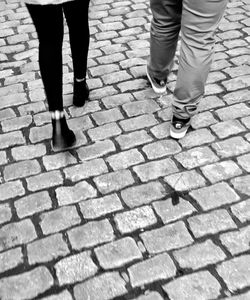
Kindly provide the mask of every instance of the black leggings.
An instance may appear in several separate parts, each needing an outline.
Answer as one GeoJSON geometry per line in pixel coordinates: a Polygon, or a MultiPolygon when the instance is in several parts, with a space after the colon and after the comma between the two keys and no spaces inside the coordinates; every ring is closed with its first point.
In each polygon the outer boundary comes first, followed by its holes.
{"type": "Polygon", "coordinates": [[[63,110],[63,89],[62,85],[63,83],[62,76],[63,72],[62,59],[62,47],[64,31],[63,13],[64,13],[68,26],[74,73],[74,78],[81,79],[86,76],[88,51],[89,45],[89,33],[88,14],[89,0],[74,0],[72,1],[58,5],[31,5],[27,4],[27,8],[31,16],[37,32],[39,41],[39,63],[41,75],[50,111],[63,110]]]}

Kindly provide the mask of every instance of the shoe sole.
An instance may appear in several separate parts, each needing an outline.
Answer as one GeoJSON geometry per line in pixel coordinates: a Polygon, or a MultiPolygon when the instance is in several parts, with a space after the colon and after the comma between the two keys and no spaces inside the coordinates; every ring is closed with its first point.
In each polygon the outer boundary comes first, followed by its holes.
{"type": "Polygon", "coordinates": [[[155,93],[160,94],[164,94],[166,91],[166,86],[163,88],[159,88],[155,86],[148,72],[148,69],[146,69],[146,71],[147,77],[150,82],[153,89],[155,93]]]}
{"type": "Polygon", "coordinates": [[[171,125],[170,128],[170,136],[175,139],[180,139],[184,137],[185,137],[186,134],[190,126],[190,124],[189,124],[186,129],[180,132],[178,132],[171,128],[171,125]]]}

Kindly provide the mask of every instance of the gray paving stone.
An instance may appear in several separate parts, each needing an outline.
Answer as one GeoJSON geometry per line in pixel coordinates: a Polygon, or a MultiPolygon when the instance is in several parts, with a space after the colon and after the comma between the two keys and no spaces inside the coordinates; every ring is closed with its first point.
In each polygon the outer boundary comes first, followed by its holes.
{"type": "Polygon", "coordinates": [[[13,269],[18,266],[22,264],[24,261],[23,254],[21,248],[22,247],[18,247],[2,253],[0,253],[0,274],[9,270],[13,269]]]}
{"type": "Polygon", "coordinates": [[[60,153],[52,155],[44,155],[42,159],[43,160],[43,164],[46,170],[48,171],[61,168],[69,165],[74,164],[77,162],[76,158],[69,153],[67,153],[63,152],[65,153],[60,153]]]}
{"type": "Polygon", "coordinates": [[[216,112],[220,118],[220,119],[224,121],[229,120],[235,119],[241,117],[248,116],[250,113],[250,108],[245,105],[247,104],[243,103],[239,103],[239,104],[232,105],[227,107],[218,109],[216,112]]]}
{"type": "Polygon", "coordinates": [[[27,183],[27,186],[30,191],[37,191],[43,189],[60,185],[63,183],[63,179],[61,174],[60,171],[49,171],[51,172],[42,173],[38,175],[30,177],[25,179],[27,183]]]}
{"type": "Polygon", "coordinates": [[[3,174],[6,181],[14,180],[17,179],[25,177],[29,177],[29,176],[37,174],[41,172],[41,168],[37,160],[25,160],[27,161],[23,161],[12,164],[8,164],[4,169],[3,174]]]}
{"type": "Polygon", "coordinates": [[[108,162],[114,171],[122,169],[125,169],[131,166],[144,162],[144,159],[141,153],[136,149],[132,149],[130,150],[121,152],[107,157],[106,161],[108,162]]]}
{"type": "Polygon", "coordinates": [[[220,261],[222,261],[227,258],[226,257],[225,253],[217,246],[210,240],[206,240],[205,242],[201,243],[196,243],[196,244],[180,250],[174,251],[173,254],[175,258],[179,264],[181,268],[185,269],[186,268],[190,268],[194,270],[207,266],[211,264],[215,264],[220,261]]]}
{"type": "Polygon", "coordinates": [[[109,273],[105,273],[101,275],[87,281],[81,284],[76,285],[74,288],[74,295],[76,300],[86,299],[97,300],[101,299],[105,300],[109,300],[122,295],[126,294],[127,292],[125,285],[125,281],[120,277],[119,273],[115,272],[111,272],[109,273]]]}
{"type": "Polygon", "coordinates": [[[221,287],[218,281],[207,271],[203,271],[201,272],[195,273],[178,278],[163,286],[164,291],[167,293],[171,300],[186,300],[190,299],[195,300],[202,300],[200,299],[208,300],[212,297],[213,299],[217,298],[220,294],[221,287]]]}
{"type": "Polygon", "coordinates": [[[175,276],[176,272],[176,268],[173,262],[169,256],[165,253],[153,257],[146,260],[138,263],[128,268],[128,272],[129,274],[132,287],[136,287],[145,285],[152,282],[170,278],[175,276]]]}
{"type": "Polygon", "coordinates": [[[73,206],[66,206],[54,210],[52,211],[46,212],[40,215],[40,225],[44,234],[46,235],[48,234],[57,232],[68,228],[81,222],[81,220],[79,216],[75,207],[73,206]]]}
{"type": "Polygon", "coordinates": [[[219,236],[221,241],[231,253],[233,255],[248,251],[250,247],[250,226],[246,226],[236,231],[228,232],[219,236]]]}
{"type": "Polygon", "coordinates": [[[224,262],[217,266],[217,271],[218,273],[222,278],[230,291],[234,292],[240,289],[242,289],[248,286],[249,286],[250,276],[250,255],[242,255],[242,256],[234,258],[230,260],[224,262]]]}
{"type": "Polygon", "coordinates": [[[166,193],[165,189],[164,188],[160,182],[150,182],[150,183],[138,185],[122,190],[121,195],[123,200],[130,208],[138,206],[145,204],[147,204],[155,200],[162,198],[166,193]]]}
{"type": "Polygon", "coordinates": [[[11,220],[12,216],[11,208],[10,207],[8,203],[4,203],[6,204],[1,204],[0,207],[0,224],[2,224],[11,220]]]}
{"type": "Polygon", "coordinates": [[[250,199],[248,199],[246,200],[241,202],[232,206],[231,205],[231,210],[236,217],[243,223],[249,220],[250,220],[250,199]]]}
{"type": "Polygon", "coordinates": [[[99,176],[94,178],[94,181],[98,189],[102,194],[106,194],[112,192],[120,190],[124,188],[133,184],[134,180],[130,171],[128,170],[120,170],[115,172],[111,172],[107,174],[99,176]]]}
{"type": "Polygon", "coordinates": [[[12,148],[11,151],[13,158],[18,161],[21,160],[33,159],[34,158],[44,156],[46,152],[46,148],[45,145],[41,144],[38,144],[34,145],[26,145],[12,148]]]}
{"type": "Polygon", "coordinates": [[[0,149],[4,149],[15,146],[20,145],[26,144],[25,143],[25,139],[23,135],[20,131],[16,131],[12,132],[3,134],[0,135],[0,149]]]}
{"type": "Polygon", "coordinates": [[[222,183],[217,183],[213,185],[201,188],[190,192],[191,197],[193,197],[198,203],[202,208],[204,210],[208,210],[214,208],[219,207],[223,205],[228,204],[239,201],[241,199],[240,198],[236,192],[226,183],[224,182],[220,182],[222,183]]]}
{"type": "Polygon", "coordinates": [[[70,253],[68,247],[61,234],[57,234],[41,239],[40,239],[29,244],[28,243],[27,250],[28,260],[30,265],[36,264],[39,263],[43,263],[51,261],[60,257],[65,256],[70,253]]]}
{"type": "Polygon", "coordinates": [[[85,161],[80,164],[70,167],[68,167],[63,170],[67,179],[69,179],[74,182],[94,176],[96,176],[107,172],[108,170],[106,165],[103,159],[96,159],[89,161],[85,161]]]}
{"type": "Polygon", "coordinates": [[[40,192],[29,195],[21,198],[14,202],[17,214],[19,218],[23,218],[37,213],[42,212],[51,208],[52,208],[52,202],[50,197],[47,191],[42,191],[44,192],[40,192]]]}
{"type": "Polygon", "coordinates": [[[62,206],[70,204],[77,203],[86,199],[96,197],[97,195],[97,191],[90,184],[85,181],[82,181],[72,186],[66,187],[60,187],[56,189],[56,195],[58,202],[59,206],[62,206]]]}
{"type": "Polygon", "coordinates": [[[173,140],[165,140],[161,141],[155,142],[147,145],[142,148],[143,152],[146,154],[149,159],[155,159],[161,157],[175,154],[181,151],[181,148],[177,142],[173,140]]]}
{"type": "Polygon", "coordinates": [[[77,282],[82,281],[88,278],[94,276],[98,269],[97,267],[92,260],[90,256],[90,252],[83,252],[81,253],[69,256],[60,260],[60,261],[55,264],[56,275],[58,279],[59,283],[60,286],[77,282]]]}
{"type": "Polygon", "coordinates": [[[231,160],[227,160],[229,161],[225,161],[219,162],[209,165],[202,167],[201,170],[205,177],[208,178],[211,183],[217,183],[215,182],[226,180],[242,174],[242,170],[238,167],[236,163],[231,160]]]}
{"type": "Polygon", "coordinates": [[[38,267],[30,271],[23,273],[22,274],[4,278],[0,280],[0,296],[2,300],[7,300],[14,299],[18,300],[31,299],[48,290],[53,286],[53,278],[48,269],[42,266],[43,267],[38,267]]]}
{"type": "Polygon", "coordinates": [[[233,229],[238,227],[236,225],[234,222],[227,211],[225,210],[215,210],[210,213],[202,214],[195,216],[189,218],[188,221],[190,228],[196,238],[201,237],[210,234],[215,234],[221,231],[225,231],[229,229],[233,229]]]}
{"type": "Polygon", "coordinates": [[[192,243],[193,240],[183,222],[180,221],[175,223],[161,227],[161,228],[148,231],[145,232],[140,235],[141,239],[142,239],[147,250],[151,254],[158,253],[174,249],[183,247],[192,243]]]}
{"type": "Polygon", "coordinates": [[[72,248],[78,250],[83,248],[92,247],[96,245],[112,241],[114,238],[114,234],[113,229],[111,225],[108,220],[105,219],[100,221],[95,221],[89,222],[84,225],[75,228],[70,230],[67,232],[72,248]]]}
{"type": "Polygon", "coordinates": [[[245,131],[246,130],[244,126],[242,126],[238,120],[227,120],[229,121],[221,122],[211,126],[211,129],[215,132],[218,137],[222,139],[228,137],[232,135],[235,135],[245,131]]]}
{"type": "Polygon", "coordinates": [[[146,291],[145,294],[139,297],[134,299],[135,300],[163,300],[162,296],[157,292],[153,291],[146,291]]]}
{"type": "Polygon", "coordinates": [[[180,142],[183,147],[189,148],[202,145],[203,144],[205,144],[213,142],[215,139],[215,138],[208,129],[204,128],[205,129],[199,129],[189,133],[182,139],[181,138],[180,142]]]}
{"type": "Polygon", "coordinates": [[[44,298],[41,299],[43,300],[73,300],[72,296],[68,290],[64,290],[64,291],[56,295],[52,295],[44,298]]]}
{"type": "Polygon", "coordinates": [[[157,215],[159,215],[164,224],[171,223],[169,222],[176,221],[184,217],[190,215],[195,212],[196,212],[196,209],[187,201],[180,197],[178,205],[173,205],[172,200],[173,199],[168,199],[166,200],[153,202],[153,206],[155,211],[156,211],[157,215]]]}
{"type": "Polygon", "coordinates": [[[192,117],[192,119],[191,124],[192,128],[196,129],[203,128],[210,126],[216,123],[217,123],[217,121],[211,113],[206,111],[207,112],[203,112],[199,113],[192,117]]]}
{"type": "Polygon", "coordinates": [[[153,100],[144,100],[140,101],[137,101],[129,103],[127,103],[122,106],[124,110],[128,116],[129,117],[146,114],[151,114],[159,110],[160,108],[157,103],[153,100]]]}
{"type": "Polygon", "coordinates": [[[94,141],[103,140],[111,137],[116,136],[121,134],[121,130],[116,123],[110,123],[91,129],[88,130],[88,134],[90,137],[92,141],[94,141]]]}
{"type": "Polygon", "coordinates": [[[94,249],[95,253],[95,254],[102,268],[106,270],[111,269],[118,268],[132,262],[136,260],[142,259],[142,255],[135,241],[130,237],[127,237],[120,239],[100,247],[94,249]]]}
{"type": "Polygon", "coordinates": [[[158,123],[153,114],[144,114],[146,115],[142,115],[135,117],[131,118],[121,121],[120,121],[119,125],[121,126],[124,131],[133,131],[144,128],[150,127],[157,124],[158,123]]]}
{"type": "Polygon", "coordinates": [[[250,179],[250,175],[246,175],[246,176],[237,177],[231,180],[231,182],[236,190],[239,191],[239,192],[247,195],[250,196],[250,184],[249,186],[250,179]]]}
{"type": "Polygon", "coordinates": [[[118,230],[123,234],[125,233],[129,233],[135,231],[139,229],[143,229],[157,223],[157,219],[151,207],[147,206],[143,206],[132,210],[116,214],[114,218],[115,223],[116,222],[118,230]]]}
{"type": "Polygon", "coordinates": [[[123,150],[135,147],[141,145],[145,144],[152,141],[152,137],[149,136],[145,130],[140,130],[142,131],[137,131],[130,133],[126,134],[122,134],[117,137],[116,140],[121,148],[123,150]]]}

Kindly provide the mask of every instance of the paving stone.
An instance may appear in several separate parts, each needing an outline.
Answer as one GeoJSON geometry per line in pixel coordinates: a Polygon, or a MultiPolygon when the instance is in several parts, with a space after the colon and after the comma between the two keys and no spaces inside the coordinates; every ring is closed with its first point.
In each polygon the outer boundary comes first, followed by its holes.
{"type": "Polygon", "coordinates": [[[0,274],[15,268],[23,263],[24,259],[23,260],[23,255],[22,251],[20,247],[18,247],[2,253],[0,253],[0,274]]]}
{"type": "Polygon", "coordinates": [[[128,268],[128,272],[130,277],[132,287],[136,287],[145,285],[152,282],[170,278],[176,275],[176,268],[173,262],[170,258],[165,252],[164,254],[158,255],[139,263],[135,264],[128,268]]]}
{"type": "Polygon", "coordinates": [[[250,144],[244,140],[243,139],[243,138],[239,136],[240,137],[235,137],[231,138],[212,144],[213,149],[215,150],[217,154],[223,158],[237,155],[242,154],[249,151],[250,149],[250,144]]]}
{"type": "Polygon", "coordinates": [[[154,116],[151,114],[145,114],[147,115],[142,115],[124,120],[119,123],[123,130],[128,131],[132,131],[144,128],[150,127],[158,123],[154,116]]]}
{"type": "Polygon", "coordinates": [[[34,127],[30,129],[30,133],[29,138],[32,144],[33,143],[37,143],[51,138],[52,134],[52,128],[50,124],[46,125],[38,127],[34,127]]]}
{"type": "Polygon", "coordinates": [[[2,300],[16,299],[18,300],[31,299],[48,290],[53,286],[53,278],[52,276],[46,267],[39,267],[27,272],[9,277],[4,278],[0,280],[0,296],[2,300]]]}
{"type": "Polygon", "coordinates": [[[79,284],[74,287],[74,295],[76,300],[89,299],[94,300],[98,300],[100,299],[105,300],[109,300],[122,295],[126,294],[127,292],[125,285],[125,281],[120,277],[119,273],[115,272],[109,272],[111,273],[106,273],[89,280],[81,284],[79,284]]]}
{"type": "Polygon", "coordinates": [[[135,172],[142,182],[146,182],[155,179],[177,172],[178,172],[178,169],[176,165],[171,159],[167,158],[167,159],[149,162],[150,163],[141,164],[138,166],[133,167],[133,171],[135,172]]]}
{"type": "Polygon", "coordinates": [[[245,175],[247,176],[243,176],[232,179],[231,182],[236,190],[239,191],[239,192],[247,195],[250,196],[250,184],[249,186],[250,179],[250,175],[245,175]]]}
{"type": "Polygon", "coordinates": [[[147,145],[142,148],[142,151],[147,155],[148,159],[155,159],[160,157],[172,155],[177,153],[181,151],[181,147],[180,146],[176,141],[172,140],[162,140],[164,141],[160,141],[152,143],[147,145]]]}
{"type": "Polygon", "coordinates": [[[3,132],[5,132],[17,130],[21,130],[23,128],[28,128],[32,121],[32,117],[30,116],[23,116],[21,117],[16,117],[14,123],[12,119],[5,120],[1,122],[3,132]]]}
{"type": "Polygon", "coordinates": [[[196,212],[196,209],[187,201],[180,197],[178,205],[174,205],[172,199],[168,199],[166,200],[153,202],[153,206],[155,211],[156,211],[157,215],[159,215],[164,224],[171,223],[169,222],[176,221],[184,217],[190,215],[195,212],[196,212]]]}
{"type": "Polygon", "coordinates": [[[213,142],[215,139],[215,138],[211,133],[209,130],[204,128],[205,129],[199,129],[192,132],[189,132],[185,137],[180,140],[182,147],[189,148],[202,145],[203,144],[205,144],[213,142]]]}
{"type": "Polygon", "coordinates": [[[170,122],[165,122],[158,125],[157,125],[150,129],[151,133],[158,139],[161,139],[169,137],[169,134],[170,122]]]}
{"type": "Polygon", "coordinates": [[[0,109],[9,107],[13,107],[22,104],[27,103],[28,101],[27,97],[25,93],[10,93],[12,94],[4,95],[1,98],[1,100],[0,109]]]}
{"type": "Polygon", "coordinates": [[[82,201],[79,205],[82,214],[85,219],[94,219],[104,215],[118,211],[123,209],[122,203],[121,202],[116,194],[110,194],[112,195],[105,196],[101,198],[97,198],[85,201],[82,201]]]}
{"type": "Polygon", "coordinates": [[[82,162],[82,163],[75,166],[69,167],[64,169],[64,172],[67,179],[69,179],[74,182],[91,177],[99,175],[108,171],[107,167],[103,159],[94,159],[94,160],[82,162]]]}
{"type": "Polygon", "coordinates": [[[65,256],[70,253],[68,247],[61,234],[57,234],[41,239],[40,239],[27,245],[27,250],[28,260],[30,265],[52,261],[54,259],[65,256]]]}
{"type": "Polygon", "coordinates": [[[141,239],[142,239],[147,250],[150,254],[159,253],[161,252],[183,247],[192,243],[193,239],[188,232],[183,222],[180,221],[169,225],[166,225],[160,228],[145,232],[140,235],[141,239]]]}
{"type": "Polygon", "coordinates": [[[77,161],[75,157],[69,153],[65,152],[64,153],[60,153],[52,155],[44,155],[42,159],[43,161],[43,165],[44,165],[46,170],[48,171],[61,168],[68,165],[75,164],[77,161]]]}
{"type": "Polygon", "coordinates": [[[0,224],[2,224],[11,220],[12,216],[11,208],[10,207],[8,203],[4,203],[6,204],[1,204],[0,207],[0,224]]]}
{"type": "Polygon", "coordinates": [[[125,169],[131,166],[144,162],[144,159],[140,152],[137,151],[139,150],[133,149],[132,150],[124,151],[110,156],[105,160],[109,163],[113,170],[125,169]]]}
{"type": "Polygon", "coordinates": [[[118,127],[116,123],[109,123],[111,124],[107,124],[91,129],[88,130],[88,135],[90,136],[91,140],[96,141],[106,139],[121,134],[121,129],[118,127]]]}
{"type": "Polygon", "coordinates": [[[231,205],[231,209],[234,215],[243,223],[249,220],[250,220],[250,199],[248,199],[246,200],[232,206],[231,205]]]}
{"type": "Polygon", "coordinates": [[[18,161],[19,160],[25,160],[32,159],[38,157],[44,156],[46,152],[46,148],[45,145],[41,144],[38,144],[34,145],[27,145],[16,147],[11,149],[11,153],[14,159],[18,161]]]}
{"type": "MultiPolygon", "coordinates": [[[[0,121],[2,121],[14,118],[15,116],[16,118],[16,115],[14,111],[12,110],[14,109],[8,108],[6,109],[1,109],[0,114],[0,121]]],[[[1,87],[0,89],[0,95],[1,93],[1,87]]]]}
{"type": "Polygon", "coordinates": [[[117,137],[116,140],[121,148],[122,150],[132,148],[141,145],[145,144],[152,141],[152,139],[147,133],[145,130],[140,130],[142,131],[138,131],[127,134],[122,134],[117,137]]]}
{"type": "Polygon", "coordinates": [[[8,160],[7,161],[7,156],[5,151],[0,151],[0,165],[3,165],[7,164],[8,160]]]}
{"type": "Polygon", "coordinates": [[[107,174],[99,176],[94,178],[94,181],[99,191],[103,194],[105,194],[123,189],[124,188],[133,184],[134,180],[129,170],[119,170],[121,171],[111,172],[107,174]]]}
{"type": "Polygon", "coordinates": [[[18,196],[21,196],[25,194],[25,191],[21,181],[11,181],[13,182],[2,183],[0,186],[0,201],[4,201],[5,200],[14,198],[18,196]]]}
{"type": "Polygon", "coordinates": [[[207,210],[221,206],[225,204],[236,202],[240,200],[240,198],[236,193],[227,183],[223,182],[219,183],[218,183],[211,186],[204,187],[194,191],[191,191],[190,194],[199,204],[202,208],[203,210],[207,210]]]}
{"type": "Polygon", "coordinates": [[[84,181],[78,183],[73,186],[67,187],[60,187],[56,189],[56,198],[57,196],[59,206],[62,206],[70,204],[77,203],[86,199],[95,197],[97,196],[97,192],[91,185],[84,181]]]}
{"type": "Polygon", "coordinates": [[[141,101],[136,101],[129,103],[124,104],[122,107],[128,116],[129,117],[146,114],[151,114],[159,110],[160,108],[157,103],[153,100],[143,100],[141,101]]]}
{"type": "Polygon", "coordinates": [[[145,291],[147,292],[143,295],[139,297],[134,299],[135,300],[163,300],[162,296],[157,292],[153,291],[145,291]]]}
{"type": "Polygon", "coordinates": [[[241,117],[248,116],[250,113],[250,108],[245,105],[247,104],[243,103],[239,103],[239,104],[232,105],[227,107],[216,110],[216,112],[221,120],[223,120],[223,121],[235,119],[241,117]]]}
{"type": "Polygon", "coordinates": [[[164,180],[166,182],[175,190],[178,191],[188,191],[196,188],[201,187],[206,185],[206,182],[204,178],[195,171],[191,170],[192,171],[187,171],[170,175],[165,177],[164,180]]]}
{"type": "Polygon", "coordinates": [[[214,117],[210,112],[201,112],[203,113],[199,113],[192,117],[192,119],[191,124],[192,128],[197,129],[210,126],[211,125],[217,123],[217,121],[214,117]]]}
{"type": "Polygon", "coordinates": [[[200,271],[202,272],[195,273],[178,278],[163,286],[164,291],[166,292],[171,300],[186,300],[190,299],[194,300],[198,300],[205,299],[203,300],[215,299],[220,295],[220,291],[221,287],[218,281],[207,271],[200,271]]]}
{"type": "MultiPolygon", "coordinates": [[[[222,84],[228,92],[229,91],[234,91],[238,89],[246,88],[248,87],[248,83],[249,81],[250,75],[245,75],[243,76],[239,76],[239,77],[228,80],[222,82],[222,84]]],[[[232,51],[231,51],[226,52],[230,55],[232,51]]],[[[239,51],[238,54],[239,56],[239,51]]]]}
{"type": "Polygon", "coordinates": [[[27,217],[43,211],[48,210],[52,208],[52,204],[51,199],[47,191],[42,191],[44,192],[40,192],[29,195],[21,198],[14,202],[14,203],[18,217],[21,218],[27,217]]]}
{"type": "Polygon", "coordinates": [[[227,160],[229,161],[225,161],[219,162],[209,165],[202,167],[201,170],[205,177],[208,178],[211,183],[215,183],[219,181],[226,180],[228,179],[242,174],[242,170],[238,167],[236,163],[231,160],[227,160]]]}
{"type": "Polygon", "coordinates": [[[242,123],[248,128],[250,128],[250,115],[249,117],[245,117],[241,119],[242,123]]]}
{"type": "Polygon", "coordinates": [[[72,226],[80,223],[81,221],[76,209],[74,206],[65,206],[67,207],[62,207],[52,211],[44,213],[40,216],[40,225],[42,230],[45,235],[52,233],[53,233],[64,230],[72,226]]]}
{"type": "Polygon", "coordinates": [[[205,242],[196,244],[173,252],[174,256],[181,268],[185,269],[186,268],[191,268],[192,270],[196,270],[201,268],[212,264],[216,264],[217,262],[222,261],[226,259],[226,256],[224,252],[210,240],[206,240],[205,242]]]}
{"type": "Polygon", "coordinates": [[[208,164],[208,163],[217,162],[219,159],[209,147],[197,147],[191,149],[187,151],[183,151],[179,153],[174,156],[186,169],[191,169],[200,166],[208,164]]]}
{"type": "Polygon", "coordinates": [[[25,139],[23,135],[20,131],[16,131],[12,132],[3,134],[0,135],[0,149],[6,149],[10,147],[18,145],[22,145],[25,144],[25,139]]]}
{"type": "Polygon", "coordinates": [[[236,231],[228,232],[224,234],[220,235],[220,239],[223,244],[225,245],[228,250],[233,255],[248,251],[249,251],[250,245],[250,226],[246,226],[236,231]]]}
{"type": "Polygon", "coordinates": [[[230,291],[234,292],[240,289],[242,289],[250,285],[250,255],[244,255],[224,262],[217,266],[217,271],[218,273],[222,278],[230,291]]]}
{"type": "Polygon", "coordinates": [[[241,102],[245,102],[249,100],[250,92],[250,91],[246,89],[244,90],[245,89],[241,90],[225,94],[223,97],[223,99],[228,105],[237,103],[241,102]]]}
{"type": "Polygon", "coordinates": [[[28,188],[31,191],[35,191],[55,186],[60,185],[63,183],[63,179],[61,173],[58,171],[52,171],[44,173],[34,176],[30,177],[26,179],[28,188]]]}
{"type": "Polygon", "coordinates": [[[114,220],[116,222],[118,230],[123,234],[125,233],[129,233],[135,231],[139,229],[143,229],[157,223],[157,219],[151,207],[147,206],[142,206],[144,207],[136,208],[136,209],[120,213],[115,215],[114,220]]]}
{"type": "Polygon", "coordinates": [[[245,131],[245,127],[241,125],[239,121],[237,120],[228,120],[230,121],[221,122],[211,126],[211,129],[215,132],[218,137],[222,139],[228,137],[232,135],[235,135],[245,131]]]}
{"type": "Polygon", "coordinates": [[[8,181],[25,177],[29,177],[29,176],[37,174],[41,172],[41,168],[37,160],[25,160],[27,161],[23,161],[12,164],[7,165],[4,169],[3,174],[6,181],[8,181]]]}
{"type": "Polygon", "coordinates": [[[112,227],[108,220],[105,219],[100,221],[95,221],[89,222],[82,226],[77,227],[67,232],[72,248],[78,250],[83,248],[92,247],[96,245],[112,241],[114,239],[114,235],[112,227]]]}
{"type": "Polygon", "coordinates": [[[155,200],[162,198],[166,193],[165,189],[164,188],[161,184],[160,182],[150,182],[150,183],[138,185],[125,189],[121,192],[121,195],[123,200],[130,208],[138,206],[145,204],[147,204],[155,200]]]}
{"type": "Polygon", "coordinates": [[[18,222],[13,222],[4,226],[1,227],[0,232],[0,251],[16,246],[16,245],[25,244],[33,240],[37,237],[34,226],[30,219],[25,219],[25,220],[18,222]]]}
{"type": "Polygon", "coordinates": [[[125,104],[125,103],[133,101],[133,96],[129,93],[121,93],[123,94],[112,95],[114,96],[104,97],[102,100],[102,101],[104,105],[107,109],[119,106],[125,104]]]}
{"type": "Polygon", "coordinates": [[[92,116],[93,118],[97,124],[98,125],[102,125],[108,123],[115,122],[123,119],[123,117],[119,109],[117,108],[113,108],[111,109],[102,111],[93,113],[92,116]]]}
{"type": "Polygon", "coordinates": [[[43,298],[41,299],[44,300],[73,300],[73,299],[69,291],[65,290],[59,294],[50,296],[43,298]]]}
{"type": "Polygon", "coordinates": [[[60,287],[61,286],[67,284],[74,283],[80,281],[82,281],[92,276],[96,273],[98,269],[97,267],[92,260],[90,256],[90,252],[83,252],[78,254],[70,256],[61,260],[55,264],[56,275],[58,279],[60,287]]]}
{"type": "Polygon", "coordinates": [[[96,158],[101,157],[110,153],[115,152],[116,149],[115,146],[112,141],[108,140],[103,140],[105,141],[98,141],[93,144],[88,146],[82,147],[76,150],[79,157],[81,161],[90,160],[96,158]]]}
{"type": "Polygon", "coordinates": [[[227,211],[225,210],[219,209],[221,210],[216,210],[211,212],[211,213],[202,214],[194,216],[188,218],[188,223],[192,232],[196,238],[211,234],[215,234],[219,232],[228,230],[229,229],[233,229],[237,227],[227,211]]]}
{"type": "Polygon", "coordinates": [[[130,237],[126,237],[121,239],[97,248],[95,250],[95,254],[102,268],[106,270],[111,269],[118,268],[132,262],[136,260],[142,259],[142,255],[135,241],[130,237]]]}

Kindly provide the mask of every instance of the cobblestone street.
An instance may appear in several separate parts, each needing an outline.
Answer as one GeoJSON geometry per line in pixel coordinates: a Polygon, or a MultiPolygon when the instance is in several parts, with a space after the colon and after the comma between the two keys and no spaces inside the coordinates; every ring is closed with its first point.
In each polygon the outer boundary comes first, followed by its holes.
{"type": "Polygon", "coordinates": [[[0,0],[0,218],[0,300],[197,300],[250,300],[250,35],[250,0],[230,0],[218,30],[215,57],[206,87],[206,96],[201,100],[199,113],[192,120],[192,128],[183,139],[177,141],[169,138],[170,104],[178,67],[178,54],[168,84],[168,93],[160,97],[154,93],[146,77],[146,64],[149,53],[149,36],[151,14],[148,0],[91,0],[89,14],[91,34],[88,68],[90,99],[82,109],[72,106],[73,76],[69,38],[66,25],[63,48],[64,68],[64,103],[69,125],[77,134],[77,143],[73,149],[65,152],[54,152],[51,148],[51,123],[38,66],[38,42],[34,27],[24,4],[19,0],[0,0]]]}

